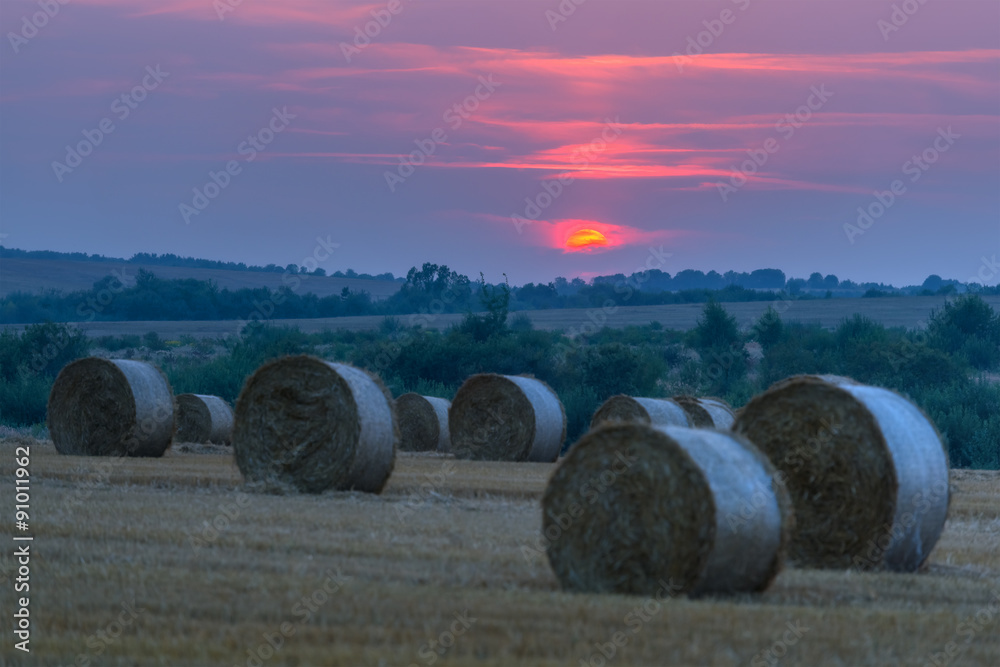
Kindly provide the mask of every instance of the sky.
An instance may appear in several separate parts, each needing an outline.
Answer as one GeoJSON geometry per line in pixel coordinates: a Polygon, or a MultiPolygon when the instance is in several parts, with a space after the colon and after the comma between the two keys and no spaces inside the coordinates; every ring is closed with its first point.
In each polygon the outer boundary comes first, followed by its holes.
{"type": "Polygon", "coordinates": [[[294,0],[2,0],[0,15],[0,242],[9,247],[121,255],[154,252],[260,264],[315,263],[325,269],[404,275],[411,266],[432,262],[495,283],[506,272],[511,285],[657,268],[666,272],[778,268],[798,278],[816,271],[856,280],[919,285],[928,274],[995,285],[1000,279],[1000,4],[994,0],[658,0],[388,0],[372,3],[294,0]]]}

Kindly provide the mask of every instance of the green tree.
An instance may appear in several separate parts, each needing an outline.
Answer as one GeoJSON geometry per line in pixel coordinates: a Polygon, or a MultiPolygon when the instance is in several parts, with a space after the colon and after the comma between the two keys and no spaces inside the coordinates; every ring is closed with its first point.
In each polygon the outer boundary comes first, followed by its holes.
{"type": "Polygon", "coordinates": [[[486,316],[467,313],[460,329],[469,334],[477,341],[484,341],[494,336],[501,336],[508,331],[507,322],[511,292],[506,274],[503,274],[505,279],[504,283],[496,286],[490,286],[486,284],[485,278],[481,272],[480,291],[480,300],[487,312],[486,316]]]}
{"type": "Polygon", "coordinates": [[[728,313],[725,308],[714,300],[710,300],[706,304],[693,332],[693,341],[696,348],[700,351],[714,349],[728,349],[741,342],[738,325],[735,317],[728,313]]]}
{"type": "Polygon", "coordinates": [[[949,353],[960,354],[973,366],[980,369],[996,368],[1000,363],[1000,316],[979,295],[964,295],[946,303],[943,308],[932,312],[928,326],[930,345],[949,353]]]}
{"type": "Polygon", "coordinates": [[[779,314],[771,305],[767,309],[760,317],[753,327],[753,332],[765,353],[784,338],[784,325],[779,314]]]}

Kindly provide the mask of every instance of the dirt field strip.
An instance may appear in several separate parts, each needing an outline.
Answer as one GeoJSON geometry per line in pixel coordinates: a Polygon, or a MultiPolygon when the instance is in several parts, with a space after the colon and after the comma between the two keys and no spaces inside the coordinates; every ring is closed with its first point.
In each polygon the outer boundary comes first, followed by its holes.
{"type": "MultiPolygon", "coordinates": [[[[541,524],[539,499],[552,465],[461,462],[441,455],[402,455],[384,495],[337,493],[280,496],[245,493],[229,452],[223,447],[178,445],[161,460],[107,459],[59,456],[48,442],[32,444],[33,524],[35,535],[31,594],[34,629],[30,665],[175,665],[514,665],[778,664],[846,665],[925,664],[952,642],[959,654],[949,664],[992,665],[1000,648],[1000,597],[1000,472],[954,471],[951,516],[926,573],[909,575],[787,569],[765,595],[658,602],[623,596],[568,595],[560,591],[544,557],[532,557],[541,524]],[[619,631],[627,641],[622,649],[612,643],[619,631]],[[135,613],[116,625],[126,607],[135,613]]],[[[13,440],[0,441],[0,497],[12,498],[13,440]]],[[[24,664],[5,644],[6,664],[24,664]]],[[[0,568],[10,578],[10,561],[5,549],[0,568]]],[[[0,532],[10,545],[10,522],[0,532]]]]}

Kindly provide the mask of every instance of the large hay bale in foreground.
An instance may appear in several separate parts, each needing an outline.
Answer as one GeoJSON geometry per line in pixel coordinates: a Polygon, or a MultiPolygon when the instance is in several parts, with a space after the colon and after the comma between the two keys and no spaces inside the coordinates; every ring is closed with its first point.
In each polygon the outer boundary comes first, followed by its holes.
{"type": "Polygon", "coordinates": [[[187,393],[176,396],[176,415],[177,428],[175,438],[179,442],[226,444],[230,443],[233,426],[233,411],[228,402],[218,396],[187,393]]]}
{"type": "Polygon", "coordinates": [[[543,497],[543,531],[550,563],[563,588],[579,592],[651,595],[669,586],[673,593],[723,593],[764,590],[781,569],[793,518],[787,493],[767,459],[748,442],[733,433],[669,426],[659,427],[635,423],[607,423],[587,433],[568,453],[551,477],[543,497]]]}
{"type": "Polygon", "coordinates": [[[62,454],[113,456],[159,457],[169,448],[175,428],[173,395],[168,381],[158,368],[145,362],[132,360],[112,360],[90,357],[71,362],[61,370],[52,387],[48,403],[48,426],[55,448],[62,454]]]}
{"type": "Polygon", "coordinates": [[[940,535],[946,519],[949,500],[949,473],[946,453],[936,428],[914,404],[891,391],[831,376],[798,376],[779,382],[746,404],[733,427],[757,445],[781,472],[793,500],[799,523],[790,546],[790,559],[803,566],[914,571],[926,560],[940,535]]]}
{"type": "Polygon", "coordinates": [[[635,422],[656,425],[691,426],[690,421],[683,407],[674,400],[616,395],[604,402],[594,413],[590,425],[592,429],[606,421],[623,422],[635,422]]]}
{"type": "Polygon", "coordinates": [[[395,402],[401,435],[400,449],[406,451],[435,451],[446,452],[450,451],[450,442],[448,426],[448,413],[451,403],[445,399],[423,396],[416,393],[407,393],[398,397],[395,402]]]}
{"type": "Polygon", "coordinates": [[[548,462],[555,461],[565,440],[566,428],[566,416],[560,399],[547,384],[535,378],[489,374],[479,374],[468,378],[455,395],[449,414],[449,429],[453,453],[456,457],[465,459],[548,462]]]}
{"type": "Polygon", "coordinates": [[[392,471],[399,434],[392,398],[378,380],[364,371],[345,364],[333,363],[308,355],[283,357],[263,365],[248,380],[237,400],[233,436],[234,455],[240,471],[247,480],[271,489],[293,488],[302,492],[319,493],[328,489],[380,492],[392,471]]]}

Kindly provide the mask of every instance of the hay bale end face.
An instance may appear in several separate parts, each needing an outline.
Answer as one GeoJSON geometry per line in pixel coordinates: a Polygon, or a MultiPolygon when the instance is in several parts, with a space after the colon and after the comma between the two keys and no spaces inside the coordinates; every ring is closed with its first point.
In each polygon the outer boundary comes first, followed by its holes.
{"type": "Polygon", "coordinates": [[[176,413],[177,428],[175,438],[176,442],[230,444],[233,426],[233,410],[225,400],[217,396],[187,393],[178,395],[176,399],[177,408],[176,413]]]}
{"type": "Polygon", "coordinates": [[[620,422],[634,422],[657,425],[690,426],[690,421],[684,409],[674,400],[617,395],[610,398],[601,405],[593,415],[590,426],[594,428],[602,423],[609,421],[620,422]]]}
{"type": "Polygon", "coordinates": [[[237,401],[233,434],[234,455],[240,471],[249,482],[262,484],[265,488],[290,489],[316,494],[329,489],[381,492],[392,471],[399,439],[399,431],[392,399],[378,380],[364,371],[344,364],[332,363],[307,355],[280,358],[261,366],[247,382],[237,401]]]}
{"type": "Polygon", "coordinates": [[[757,445],[780,471],[792,497],[798,522],[790,547],[789,559],[806,566],[817,567],[914,571],[926,560],[942,532],[950,498],[947,456],[939,435],[930,420],[912,403],[890,390],[862,385],[843,377],[798,376],[781,381],[746,404],[733,427],[757,445]]]}
{"type": "Polygon", "coordinates": [[[424,396],[414,393],[407,393],[398,397],[395,402],[401,435],[400,449],[406,451],[431,451],[446,452],[450,451],[450,443],[448,425],[448,413],[451,403],[445,399],[424,396]]]}
{"type": "Polygon", "coordinates": [[[793,518],[787,494],[767,459],[745,440],[731,433],[680,427],[659,427],[634,423],[606,423],[586,434],[568,453],[551,477],[543,497],[543,536],[549,561],[563,588],[577,592],[653,595],[667,587],[674,594],[724,593],[765,590],[781,568],[793,518]]]}
{"type": "Polygon", "coordinates": [[[722,399],[711,397],[702,397],[698,399],[699,404],[708,412],[712,419],[714,428],[725,430],[731,429],[735,419],[735,413],[730,405],[722,399]]]}
{"type": "Polygon", "coordinates": [[[48,425],[55,448],[62,454],[114,456],[160,457],[171,445],[175,424],[172,392],[168,381],[159,369],[147,363],[133,360],[109,360],[92,357],[71,362],[61,370],[52,387],[48,403],[48,425]]]}
{"type": "Polygon", "coordinates": [[[487,460],[552,462],[557,458],[566,435],[566,415],[558,396],[547,384],[534,378],[488,374],[479,374],[468,378],[455,395],[449,414],[449,428],[452,450],[457,458],[487,460]]]}
{"type": "Polygon", "coordinates": [[[676,401],[685,411],[692,426],[696,428],[714,428],[715,424],[711,412],[703,406],[699,399],[693,396],[681,395],[679,396],[674,396],[672,400],[676,401]]]}

